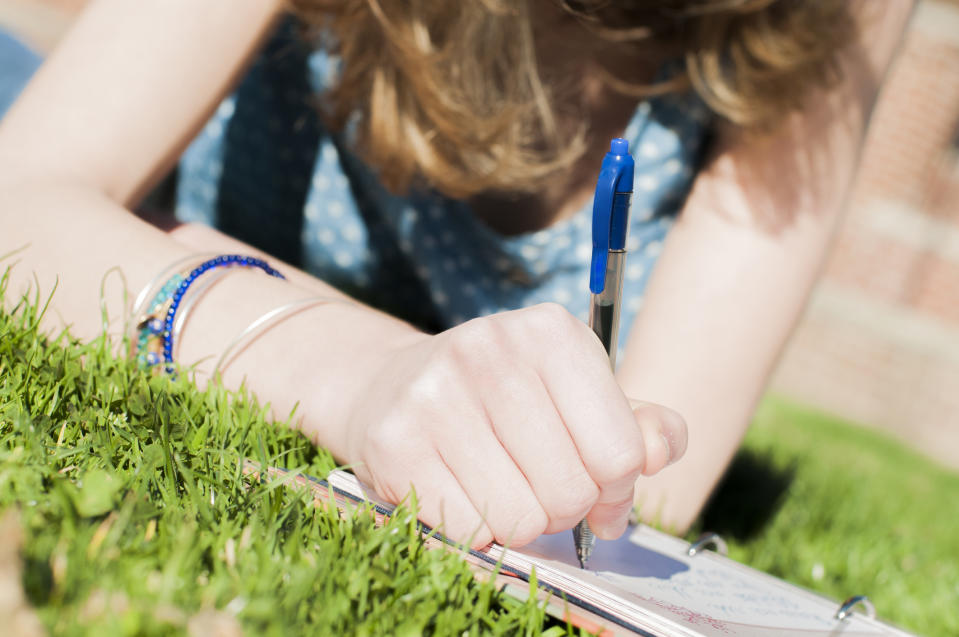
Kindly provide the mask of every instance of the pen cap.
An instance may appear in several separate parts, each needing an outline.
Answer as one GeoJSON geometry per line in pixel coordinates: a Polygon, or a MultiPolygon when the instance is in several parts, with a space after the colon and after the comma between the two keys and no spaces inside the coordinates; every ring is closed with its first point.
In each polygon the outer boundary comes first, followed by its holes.
{"type": "Polygon", "coordinates": [[[625,250],[628,222],[628,214],[630,199],[633,187],[634,162],[628,151],[628,140],[616,138],[611,141],[609,152],[605,155],[601,166],[594,197],[592,227],[592,254],[590,278],[590,290],[597,295],[604,290],[608,250],[625,250]]]}

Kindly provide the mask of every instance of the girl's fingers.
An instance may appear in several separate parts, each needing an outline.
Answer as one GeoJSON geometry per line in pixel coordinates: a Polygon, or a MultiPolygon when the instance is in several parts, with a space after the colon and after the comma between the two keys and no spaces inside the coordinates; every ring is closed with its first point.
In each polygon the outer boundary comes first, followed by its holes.
{"type": "Polygon", "coordinates": [[[687,428],[684,419],[676,412],[661,405],[630,399],[634,417],[642,432],[646,450],[646,462],[642,471],[643,475],[652,476],[667,466],[677,461],[685,452],[687,444],[687,428]]]}
{"type": "MultiPolygon", "coordinates": [[[[608,368],[608,362],[602,355],[602,349],[595,342],[596,348],[584,355],[576,356],[576,365],[563,361],[564,353],[556,352],[551,363],[543,366],[540,372],[546,387],[576,447],[584,465],[600,492],[592,514],[595,524],[591,523],[592,530],[601,538],[617,537],[622,531],[619,521],[627,518],[633,499],[634,484],[646,464],[644,432],[637,425],[628,402],[608,368]]],[[[576,355],[575,350],[567,355],[576,355]]]]}
{"type": "Polygon", "coordinates": [[[458,481],[436,452],[429,439],[411,434],[397,422],[383,424],[379,434],[371,439],[369,458],[357,464],[354,469],[358,477],[369,484],[389,502],[398,503],[408,500],[411,490],[415,490],[417,498],[417,513],[420,521],[459,543],[468,543],[475,548],[486,546],[493,538],[493,533],[458,481]]]}
{"type": "Polygon", "coordinates": [[[675,412],[652,404],[638,403],[635,412],[610,370],[608,358],[594,334],[565,311],[546,307],[528,313],[523,319],[540,324],[540,333],[553,336],[527,341],[537,347],[528,353],[575,446],[584,466],[600,491],[589,516],[594,533],[603,538],[617,537],[624,528],[633,504],[635,481],[643,473],[654,474],[685,450],[685,424],[675,412]]]}
{"type": "MultiPolygon", "coordinates": [[[[682,456],[686,447],[686,422],[674,411],[656,404],[630,400],[635,421],[643,436],[646,460],[641,472],[645,475],[653,475],[682,456]]],[[[592,509],[587,517],[591,527],[601,538],[608,539],[619,537],[627,527],[629,515],[634,505],[631,492],[629,499],[607,502],[600,502],[592,509]]]]}
{"type": "Polygon", "coordinates": [[[437,458],[433,461],[423,463],[414,469],[409,482],[421,486],[417,489],[418,499],[418,517],[424,523],[437,530],[450,539],[462,544],[467,544],[472,548],[481,548],[493,541],[493,533],[447,466],[437,458]]]}
{"type": "Polygon", "coordinates": [[[498,439],[525,476],[548,519],[548,526],[542,531],[549,533],[566,529],[576,524],[594,504],[600,492],[587,471],[540,377],[531,368],[520,368],[499,382],[495,392],[485,401],[486,409],[498,439]]]}
{"type": "Polygon", "coordinates": [[[524,474],[496,436],[493,427],[482,404],[468,402],[469,398],[463,397],[456,417],[447,421],[447,425],[433,432],[437,452],[492,533],[494,539],[501,544],[521,545],[531,541],[544,532],[549,520],[524,474]]]}

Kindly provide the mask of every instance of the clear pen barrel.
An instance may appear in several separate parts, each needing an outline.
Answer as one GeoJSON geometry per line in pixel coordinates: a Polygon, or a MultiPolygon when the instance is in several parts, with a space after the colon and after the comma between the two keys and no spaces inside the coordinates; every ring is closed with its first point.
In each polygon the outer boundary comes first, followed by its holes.
{"type": "Polygon", "coordinates": [[[615,363],[617,348],[617,340],[622,294],[623,277],[625,268],[626,256],[626,250],[614,250],[608,252],[608,258],[603,292],[599,294],[591,294],[591,300],[589,324],[604,346],[609,356],[611,368],[615,371],[615,363]]]}

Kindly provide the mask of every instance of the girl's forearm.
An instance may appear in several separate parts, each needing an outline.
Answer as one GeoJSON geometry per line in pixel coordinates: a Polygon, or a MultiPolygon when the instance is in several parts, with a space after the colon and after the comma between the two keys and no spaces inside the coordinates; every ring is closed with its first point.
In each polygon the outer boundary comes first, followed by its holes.
{"type": "MultiPolygon", "coordinates": [[[[13,264],[7,302],[38,285],[42,296],[55,290],[45,320],[45,328],[53,332],[69,324],[72,334],[87,340],[102,331],[101,292],[113,336],[119,338],[129,303],[139,290],[171,263],[202,250],[244,251],[240,243],[209,230],[185,229],[179,235],[186,243],[149,225],[91,188],[61,183],[38,182],[0,189],[5,231],[0,238],[0,254],[17,253],[6,261],[13,264]],[[106,274],[114,268],[122,272],[127,288],[126,299],[120,277],[106,274]]],[[[391,348],[421,334],[409,325],[357,303],[322,303],[288,315],[236,354],[223,376],[226,385],[236,387],[242,381],[264,401],[271,401],[276,417],[285,418],[299,401],[312,417],[304,424],[309,435],[339,456],[343,446],[337,427],[378,362],[391,348]]],[[[268,259],[289,278],[286,282],[251,270],[230,271],[195,306],[180,336],[178,362],[187,365],[197,363],[197,379],[204,382],[220,354],[249,324],[268,311],[300,299],[317,296],[340,300],[348,298],[322,281],[268,259]]]]}

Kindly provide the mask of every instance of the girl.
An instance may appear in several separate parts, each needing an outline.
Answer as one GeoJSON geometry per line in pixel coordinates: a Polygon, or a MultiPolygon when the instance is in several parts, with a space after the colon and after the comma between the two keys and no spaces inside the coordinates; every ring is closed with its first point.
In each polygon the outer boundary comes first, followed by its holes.
{"type": "Polygon", "coordinates": [[[519,545],[587,518],[599,537],[618,537],[636,500],[645,514],[683,531],[695,517],[739,443],[771,366],[808,293],[848,188],[872,104],[910,9],[908,2],[868,6],[767,0],[627,2],[532,0],[294,2],[292,24],[279,0],[96,0],[37,74],[0,125],[0,202],[5,218],[0,254],[21,248],[15,280],[59,287],[52,303],[79,336],[97,333],[100,279],[119,264],[133,290],[196,252],[267,253],[288,281],[237,267],[199,297],[176,342],[179,361],[191,362],[230,351],[224,382],[247,385],[284,415],[297,403],[301,429],[393,502],[416,487],[422,520],[478,547],[494,540],[519,545]],[[585,310],[589,202],[598,163],[612,136],[628,138],[638,162],[620,366],[614,377],[602,348],[578,316],[585,310]],[[184,224],[164,232],[129,213],[196,137],[180,163],[176,213],[184,224]],[[237,352],[229,344],[245,327],[276,308],[281,318],[237,352]]]}

